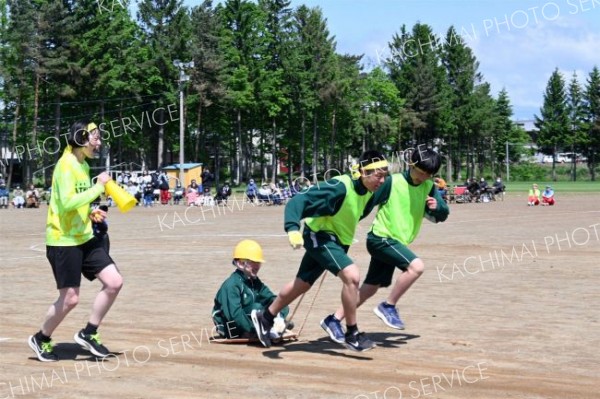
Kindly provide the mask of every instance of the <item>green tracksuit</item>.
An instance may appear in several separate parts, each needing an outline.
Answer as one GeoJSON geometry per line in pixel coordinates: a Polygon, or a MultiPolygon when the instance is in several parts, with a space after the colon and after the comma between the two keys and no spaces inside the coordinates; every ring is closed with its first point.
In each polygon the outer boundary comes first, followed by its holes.
{"type": "MultiPolygon", "coordinates": [[[[238,338],[255,332],[254,326],[250,317],[251,312],[255,309],[260,310],[270,305],[277,296],[258,278],[248,278],[241,270],[236,270],[223,282],[214,299],[214,306],[212,312],[212,317],[218,331],[223,337],[230,338],[238,338]]],[[[286,306],[280,313],[285,318],[290,310],[286,306]]]]}

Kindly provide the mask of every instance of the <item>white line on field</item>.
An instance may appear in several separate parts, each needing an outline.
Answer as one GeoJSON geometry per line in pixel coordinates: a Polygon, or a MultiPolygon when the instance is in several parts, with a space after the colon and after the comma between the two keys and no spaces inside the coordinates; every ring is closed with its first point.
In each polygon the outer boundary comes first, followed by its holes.
{"type": "Polygon", "coordinates": [[[4,338],[0,337],[0,342],[5,341],[12,339],[13,338],[4,338]]]}

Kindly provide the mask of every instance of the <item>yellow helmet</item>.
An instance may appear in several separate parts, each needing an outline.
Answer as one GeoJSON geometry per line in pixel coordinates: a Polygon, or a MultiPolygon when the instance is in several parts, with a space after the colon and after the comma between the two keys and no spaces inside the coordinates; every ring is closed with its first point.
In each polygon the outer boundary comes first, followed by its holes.
{"type": "Polygon", "coordinates": [[[233,259],[247,259],[256,262],[263,263],[264,261],[262,248],[255,240],[243,240],[238,243],[235,248],[233,254],[233,259]]]}

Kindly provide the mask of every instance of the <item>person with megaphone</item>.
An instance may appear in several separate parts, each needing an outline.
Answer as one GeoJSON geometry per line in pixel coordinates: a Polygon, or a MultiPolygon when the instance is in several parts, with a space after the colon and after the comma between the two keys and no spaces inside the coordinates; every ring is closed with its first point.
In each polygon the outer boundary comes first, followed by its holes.
{"type": "Polygon", "coordinates": [[[58,299],[50,306],[40,330],[29,338],[28,343],[40,361],[48,362],[59,360],[50,337],[66,316],[78,304],[81,279],[82,275],[90,281],[97,279],[102,283],[102,288],[95,298],[87,325],[73,336],[75,341],[98,358],[105,358],[112,353],[101,343],[97,329],[115,300],[123,284],[123,277],[101,241],[93,235],[92,222],[102,222],[106,217],[106,212],[100,209],[90,210],[90,204],[99,196],[105,192],[105,186],[114,183],[108,173],[102,172],[97,176],[95,184],[91,183],[87,158],[94,158],[101,146],[100,132],[96,124],[83,120],[73,123],[67,136],[68,145],[55,167],[52,179],[52,187],[46,226],[46,256],[50,263],[59,294],[58,299]]]}

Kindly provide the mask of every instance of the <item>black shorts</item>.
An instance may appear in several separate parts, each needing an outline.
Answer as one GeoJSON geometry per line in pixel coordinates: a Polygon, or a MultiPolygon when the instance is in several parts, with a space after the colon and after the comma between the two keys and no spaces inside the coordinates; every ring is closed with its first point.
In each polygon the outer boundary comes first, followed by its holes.
{"type": "Polygon", "coordinates": [[[364,281],[365,284],[376,285],[383,287],[387,287],[391,284],[394,271],[397,267],[404,272],[408,269],[409,264],[418,257],[407,246],[392,238],[378,237],[370,231],[367,236],[367,247],[368,251],[371,255],[371,259],[366,277],[364,281]]]}
{"type": "Polygon", "coordinates": [[[115,263],[108,254],[102,242],[95,237],[85,243],[77,246],[46,246],[46,255],[51,265],[54,276],[58,289],[70,287],[80,287],[82,274],[87,279],[91,281],[95,279],[97,274],[106,267],[115,263]]]}

